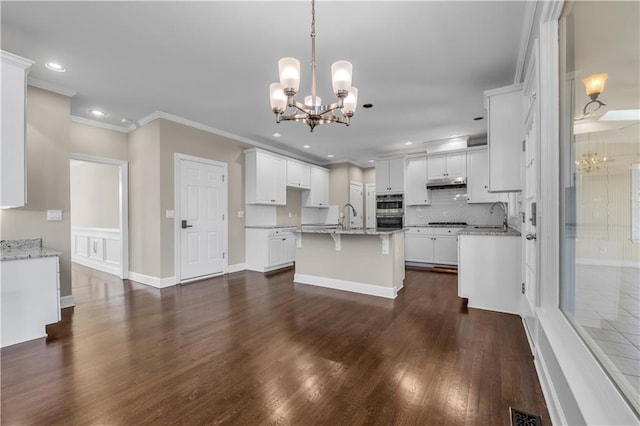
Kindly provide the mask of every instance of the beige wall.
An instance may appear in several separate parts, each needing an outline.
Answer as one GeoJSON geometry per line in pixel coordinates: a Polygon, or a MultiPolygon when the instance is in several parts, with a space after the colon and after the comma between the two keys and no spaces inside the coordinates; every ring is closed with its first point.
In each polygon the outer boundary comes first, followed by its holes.
{"type": "Polygon", "coordinates": [[[28,199],[25,207],[0,211],[2,239],[18,239],[42,237],[44,246],[61,251],[60,264],[60,288],[61,296],[71,295],[70,219],[69,148],[70,132],[69,121],[70,101],[67,97],[29,86],[27,90],[27,161],[28,199]],[[63,221],[46,221],[47,209],[58,209],[63,211],[63,221]]]}
{"type": "Polygon", "coordinates": [[[363,185],[370,184],[375,184],[375,167],[369,167],[371,168],[367,168],[363,169],[363,185]]]}
{"type": "Polygon", "coordinates": [[[71,227],[102,228],[120,228],[119,207],[119,166],[72,160],[70,171],[70,186],[71,192],[70,213],[71,227]]]}
{"type": "MultiPolygon", "coordinates": [[[[236,213],[240,210],[245,210],[244,179],[244,150],[252,147],[238,141],[165,120],[158,120],[160,128],[160,174],[161,197],[158,215],[164,217],[165,209],[174,209],[174,153],[181,153],[226,163],[228,167],[228,205],[229,265],[244,263],[245,257],[244,219],[238,218],[236,213]]],[[[162,251],[161,256],[161,275],[155,276],[164,277],[174,276],[174,220],[161,218],[162,251]]]]}
{"type": "Polygon", "coordinates": [[[302,194],[302,190],[291,189],[287,189],[286,198],[287,203],[286,206],[278,206],[276,209],[276,223],[280,226],[299,226],[301,223],[301,210],[302,206],[301,202],[302,194]]]}
{"type": "Polygon", "coordinates": [[[128,154],[129,160],[129,265],[130,271],[154,277],[161,277],[161,224],[160,191],[160,122],[156,120],[130,133],[128,154]]]}
{"type": "Polygon", "coordinates": [[[340,208],[349,202],[349,164],[345,163],[341,163],[339,164],[334,164],[327,166],[330,170],[329,199],[331,205],[338,205],[340,208]]]}
{"type": "Polygon", "coordinates": [[[70,152],[74,153],[121,160],[128,160],[128,135],[124,133],[106,129],[99,128],[75,122],[70,122],[70,152]]]}

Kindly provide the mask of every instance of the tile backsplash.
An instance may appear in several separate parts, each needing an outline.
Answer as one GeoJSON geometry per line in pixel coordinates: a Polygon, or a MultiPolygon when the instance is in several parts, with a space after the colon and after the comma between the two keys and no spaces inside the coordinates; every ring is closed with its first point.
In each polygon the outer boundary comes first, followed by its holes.
{"type": "Polygon", "coordinates": [[[405,220],[407,226],[416,225],[424,225],[430,222],[465,222],[476,225],[501,225],[503,216],[502,211],[498,206],[494,211],[494,215],[489,213],[491,203],[472,204],[468,204],[466,200],[466,188],[456,188],[454,189],[447,189],[431,190],[431,204],[427,206],[410,206],[406,208],[405,220]]]}

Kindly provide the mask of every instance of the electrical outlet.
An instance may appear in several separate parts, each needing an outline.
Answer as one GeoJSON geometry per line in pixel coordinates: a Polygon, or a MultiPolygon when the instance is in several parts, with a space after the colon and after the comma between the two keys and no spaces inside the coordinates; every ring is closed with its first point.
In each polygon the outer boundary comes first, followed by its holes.
{"type": "Polygon", "coordinates": [[[175,217],[175,211],[173,210],[166,210],[165,215],[166,218],[169,219],[174,219],[175,217]]]}
{"type": "Polygon", "coordinates": [[[237,212],[237,217],[240,218],[244,218],[245,216],[245,211],[243,210],[241,210],[237,212]]]}
{"type": "Polygon", "coordinates": [[[47,210],[47,221],[62,221],[62,210],[47,210]]]}

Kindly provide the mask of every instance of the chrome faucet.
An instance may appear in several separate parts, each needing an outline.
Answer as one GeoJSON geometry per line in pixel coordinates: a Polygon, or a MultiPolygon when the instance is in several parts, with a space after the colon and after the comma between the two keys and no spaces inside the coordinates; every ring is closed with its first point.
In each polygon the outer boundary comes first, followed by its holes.
{"type": "Polygon", "coordinates": [[[502,226],[503,227],[503,231],[507,231],[508,226],[507,217],[507,208],[505,203],[501,201],[498,201],[493,203],[490,209],[489,214],[493,214],[495,205],[498,205],[502,207],[504,214],[502,226]]]}
{"type": "Polygon", "coordinates": [[[343,208],[342,217],[343,223],[340,225],[346,229],[350,229],[350,223],[347,219],[347,216],[344,215],[344,211],[347,207],[351,207],[353,215],[355,218],[357,215],[357,213],[353,205],[349,203],[347,203],[343,208]],[[346,221],[346,225],[345,227],[345,223],[346,221]]]}

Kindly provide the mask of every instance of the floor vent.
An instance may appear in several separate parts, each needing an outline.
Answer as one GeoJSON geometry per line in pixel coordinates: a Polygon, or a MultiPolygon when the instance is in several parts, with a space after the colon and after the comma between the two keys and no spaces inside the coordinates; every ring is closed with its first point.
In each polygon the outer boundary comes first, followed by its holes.
{"type": "Polygon", "coordinates": [[[535,415],[524,412],[514,408],[510,407],[509,409],[511,422],[511,426],[542,426],[542,421],[540,416],[535,415]]]}

